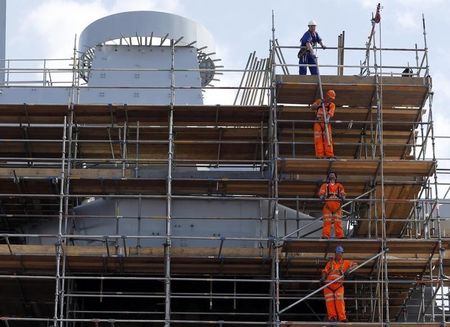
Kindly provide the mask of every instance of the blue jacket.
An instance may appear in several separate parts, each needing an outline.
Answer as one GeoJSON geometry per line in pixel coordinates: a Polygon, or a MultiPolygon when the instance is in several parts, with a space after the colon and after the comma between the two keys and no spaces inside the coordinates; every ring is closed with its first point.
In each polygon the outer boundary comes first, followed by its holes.
{"type": "Polygon", "coordinates": [[[318,43],[322,41],[322,40],[317,32],[313,33],[312,34],[309,30],[307,31],[306,31],[300,40],[301,46],[306,46],[306,43],[310,42],[313,47],[316,43],[318,43]]]}

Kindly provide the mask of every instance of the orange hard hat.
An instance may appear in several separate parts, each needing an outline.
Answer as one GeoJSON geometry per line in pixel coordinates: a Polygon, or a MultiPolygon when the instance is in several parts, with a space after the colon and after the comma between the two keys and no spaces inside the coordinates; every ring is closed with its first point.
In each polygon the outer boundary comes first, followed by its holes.
{"type": "Polygon", "coordinates": [[[326,95],[330,98],[334,100],[336,98],[336,94],[334,90],[328,90],[326,93],[326,95]]]}

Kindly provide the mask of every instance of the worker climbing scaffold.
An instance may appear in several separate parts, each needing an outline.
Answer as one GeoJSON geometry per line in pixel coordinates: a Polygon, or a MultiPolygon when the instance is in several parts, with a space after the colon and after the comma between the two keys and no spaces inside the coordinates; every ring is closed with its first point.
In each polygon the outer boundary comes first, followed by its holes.
{"type": "Polygon", "coordinates": [[[322,238],[329,239],[331,234],[331,228],[334,223],[335,237],[341,239],[345,237],[342,225],[342,203],[345,199],[345,193],[344,186],[340,183],[337,182],[337,174],[333,171],[329,171],[326,182],[321,185],[319,192],[319,196],[321,200],[326,201],[322,210],[323,216],[322,238]]]}
{"type": "Polygon", "coordinates": [[[337,246],[335,250],[335,254],[334,258],[330,259],[322,271],[322,275],[320,280],[322,284],[332,283],[323,288],[326,305],[328,321],[335,321],[346,322],[348,321],[346,315],[344,297],[344,288],[342,276],[346,277],[349,271],[357,266],[356,263],[350,260],[344,260],[343,257],[344,250],[342,246],[337,246]],[[338,280],[332,284],[334,280],[338,280]]]}
{"type": "Polygon", "coordinates": [[[331,159],[335,158],[332,140],[332,128],[329,119],[333,117],[335,112],[335,106],[334,101],[336,97],[336,94],[334,90],[328,90],[325,95],[325,99],[318,99],[311,105],[311,109],[316,111],[316,121],[313,126],[314,136],[315,154],[317,158],[321,159],[325,157],[331,159]]]}

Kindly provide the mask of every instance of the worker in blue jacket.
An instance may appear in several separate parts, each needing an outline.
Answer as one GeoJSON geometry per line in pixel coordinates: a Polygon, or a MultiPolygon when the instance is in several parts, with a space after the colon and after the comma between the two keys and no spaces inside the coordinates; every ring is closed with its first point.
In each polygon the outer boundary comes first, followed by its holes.
{"type": "MultiPolygon", "coordinates": [[[[308,31],[306,31],[300,40],[301,49],[298,53],[299,63],[301,65],[308,65],[311,75],[317,75],[318,71],[316,57],[314,54],[313,49],[318,42],[324,50],[326,48],[321,39],[319,35],[316,31],[317,23],[312,19],[308,24],[308,31]]],[[[306,75],[307,71],[307,66],[299,66],[299,75],[306,75]]]]}

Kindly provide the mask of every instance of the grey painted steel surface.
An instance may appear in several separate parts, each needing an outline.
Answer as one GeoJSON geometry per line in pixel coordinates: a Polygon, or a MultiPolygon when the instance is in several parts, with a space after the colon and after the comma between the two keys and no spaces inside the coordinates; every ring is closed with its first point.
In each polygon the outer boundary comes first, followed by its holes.
{"type": "MultiPolygon", "coordinates": [[[[268,201],[264,200],[253,201],[245,200],[237,200],[173,199],[172,223],[173,233],[172,245],[176,247],[220,247],[220,238],[224,238],[223,247],[228,248],[232,247],[255,248],[261,246],[259,241],[246,239],[270,238],[268,224],[270,217],[268,201]],[[227,240],[227,238],[242,238],[238,240],[227,240]],[[216,238],[218,239],[194,239],[199,238],[216,238]],[[177,237],[187,237],[184,239],[177,239],[177,237]]],[[[166,199],[143,199],[139,205],[139,199],[97,199],[74,208],[74,214],[79,217],[72,218],[68,225],[73,227],[68,234],[81,235],[111,235],[154,236],[159,238],[140,240],[140,246],[160,246],[164,243],[166,208],[166,199]]],[[[280,220],[284,220],[281,232],[287,234],[311,222],[312,217],[284,206],[278,205],[280,220]]],[[[41,222],[27,226],[28,232],[47,234],[57,232],[57,227],[53,220],[46,223],[41,222]]],[[[104,239],[97,240],[75,240],[76,245],[101,245],[104,239]]],[[[301,232],[301,234],[313,231],[321,226],[321,221],[318,221],[301,232]]],[[[52,243],[53,240],[30,238],[28,244],[43,243],[52,243]]],[[[137,246],[137,238],[126,240],[128,246],[137,246]]],[[[316,232],[312,236],[319,237],[320,232],[316,232]]],[[[111,245],[115,243],[115,239],[110,238],[111,245]]],[[[120,245],[122,240],[118,239],[120,245]]]]}
{"type": "Polygon", "coordinates": [[[105,42],[118,39],[125,37],[149,36],[153,33],[153,37],[165,37],[168,33],[168,39],[172,39],[177,40],[183,37],[179,44],[186,45],[196,41],[195,47],[199,48],[207,46],[209,51],[214,51],[214,42],[210,33],[201,25],[191,20],[181,16],[161,12],[151,11],[132,11],[112,15],[98,19],[86,27],[80,35],[79,44],[79,50],[83,53],[94,47],[105,42]]]}
{"type": "MultiPolygon", "coordinates": [[[[171,47],[147,46],[108,46],[96,46],[88,81],[89,88],[80,88],[80,103],[106,103],[151,104],[169,104],[171,99],[171,47]]],[[[189,47],[176,47],[175,52],[175,79],[175,104],[203,104],[201,81],[196,49],[189,47]]]]}
{"type": "Polygon", "coordinates": [[[67,104],[71,93],[71,87],[6,87],[4,88],[0,88],[0,103],[5,104],[21,104],[25,103],[32,104],[67,104]]]}
{"type": "Polygon", "coordinates": [[[5,62],[6,34],[6,0],[0,0],[0,84],[3,84],[5,80],[5,74],[4,70],[5,66],[5,62]]]}
{"type": "MultiPolygon", "coordinates": [[[[433,300],[433,293],[434,291],[432,287],[423,287],[424,297],[424,303],[426,310],[421,307],[422,297],[422,288],[419,286],[413,293],[409,301],[406,309],[399,315],[398,322],[402,322],[421,321],[417,319],[423,313],[429,318],[425,318],[424,322],[430,322],[430,317],[432,313],[431,304],[433,300]],[[424,310],[424,312],[421,311],[424,310]]],[[[440,306],[435,306],[435,314],[441,314],[440,306]]]]}
{"type": "MultiPolygon", "coordinates": [[[[80,97],[78,104],[107,104],[112,103],[117,104],[140,105],[166,105],[169,100],[168,96],[170,90],[161,88],[154,90],[143,87],[124,88],[116,87],[81,87],[79,91],[80,97]]],[[[25,103],[32,104],[58,104],[62,105],[67,104],[72,90],[68,87],[8,87],[0,88],[0,104],[21,104],[25,103]]],[[[175,104],[203,104],[203,98],[201,94],[201,89],[181,90],[177,90],[175,104]]]]}
{"type": "Polygon", "coordinates": [[[450,235],[450,204],[441,204],[439,207],[439,212],[441,219],[442,217],[441,228],[442,236],[445,237],[449,237],[450,235]]]}

